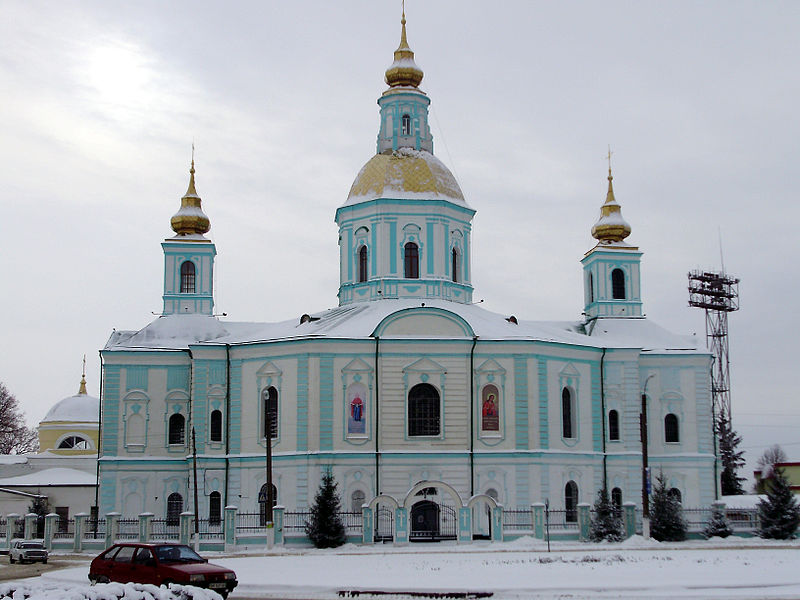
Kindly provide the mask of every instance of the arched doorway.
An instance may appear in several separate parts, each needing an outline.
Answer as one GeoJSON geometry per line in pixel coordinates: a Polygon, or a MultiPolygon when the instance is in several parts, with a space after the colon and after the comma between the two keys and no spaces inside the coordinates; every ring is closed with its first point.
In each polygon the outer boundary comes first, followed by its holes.
{"type": "Polygon", "coordinates": [[[410,518],[411,522],[410,541],[432,541],[440,539],[440,506],[431,500],[421,500],[412,506],[410,518]]]}

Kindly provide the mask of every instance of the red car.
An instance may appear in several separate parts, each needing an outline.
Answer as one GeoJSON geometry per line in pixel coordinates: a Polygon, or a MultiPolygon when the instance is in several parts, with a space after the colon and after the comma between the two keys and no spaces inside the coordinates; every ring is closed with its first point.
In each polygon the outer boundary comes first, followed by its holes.
{"type": "Polygon", "coordinates": [[[214,590],[225,598],[238,584],[235,572],[220,566],[209,563],[188,546],[168,543],[118,543],[105,550],[92,561],[88,576],[92,583],[107,583],[111,581],[126,583],[142,583],[158,585],[166,585],[172,583],[195,586],[214,590]]]}

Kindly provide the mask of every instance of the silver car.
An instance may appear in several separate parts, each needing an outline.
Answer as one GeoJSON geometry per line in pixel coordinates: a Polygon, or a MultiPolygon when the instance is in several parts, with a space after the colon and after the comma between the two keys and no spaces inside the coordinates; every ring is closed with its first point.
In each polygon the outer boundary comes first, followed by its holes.
{"type": "Polygon", "coordinates": [[[34,562],[39,561],[45,564],[48,562],[48,553],[42,541],[17,539],[12,541],[9,553],[9,562],[13,564],[17,561],[21,563],[26,562],[34,562]]]}

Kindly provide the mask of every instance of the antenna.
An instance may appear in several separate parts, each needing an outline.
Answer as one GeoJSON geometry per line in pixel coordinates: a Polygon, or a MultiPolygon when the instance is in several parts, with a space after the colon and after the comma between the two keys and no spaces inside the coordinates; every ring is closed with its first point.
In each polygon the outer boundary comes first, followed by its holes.
{"type": "Polygon", "coordinates": [[[721,230],[721,226],[718,226],[718,231],[719,249],[720,253],[721,269],[722,273],[725,273],[723,250],[721,230]]]}

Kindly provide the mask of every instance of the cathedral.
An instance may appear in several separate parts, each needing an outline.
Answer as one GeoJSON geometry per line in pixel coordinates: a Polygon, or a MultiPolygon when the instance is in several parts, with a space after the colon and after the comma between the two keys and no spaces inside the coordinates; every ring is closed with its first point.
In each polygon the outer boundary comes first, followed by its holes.
{"type": "Polygon", "coordinates": [[[711,406],[710,353],[690,337],[672,334],[643,316],[639,248],[625,241],[632,232],[614,195],[610,168],[607,194],[583,257],[584,313],[571,322],[541,322],[514,315],[492,313],[473,303],[472,221],[475,214],[451,172],[436,156],[429,123],[430,98],[420,87],[423,75],[407,42],[404,17],[399,46],[385,75],[387,87],[378,99],[379,119],[376,151],[356,176],[346,200],[335,210],[339,250],[338,306],[282,322],[240,323],[214,317],[215,244],[205,236],[211,227],[197,190],[193,160],[187,191],[170,223],[175,235],[164,240],[163,314],[139,331],[115,330],[102,351],[102,430],[99,465],[99,511],[134,516],[147,510],[160,517],[196,510],[199,518],[219,519],[223,506],[262,513],[269,497],[289,511],[309,507],[324,473],[334,474],[345,510],[359,512],[364,504],[390,498],[411,508],[465,504],[477,496],[515,510],[543,501],[573,518],[577,503],[592,502],[604,486],[616,503],[642,503],[644,461],[689,506],[707,506],[715,499],[717,475],[711,406]],[[271,488],[267,488],[267,455],[271,456],[271,488]],[[640,434],[641,414],[646,413],[645,437],[640,434]]]}

